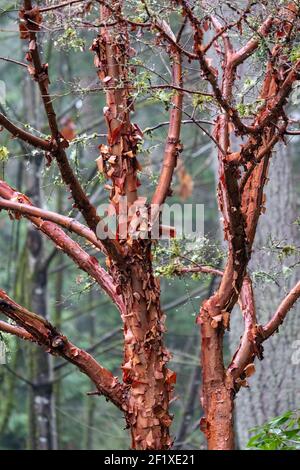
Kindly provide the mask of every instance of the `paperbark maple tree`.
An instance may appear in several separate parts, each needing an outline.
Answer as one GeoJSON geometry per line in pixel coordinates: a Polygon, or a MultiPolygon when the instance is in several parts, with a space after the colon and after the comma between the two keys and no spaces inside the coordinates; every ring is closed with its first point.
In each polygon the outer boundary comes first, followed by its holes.
{"type": "MultiPolygon", "coordinates": [[[[142,134],[137,124],[131,122],[133,79],[134,70],[129,60],[135,51],[131,48],[129,31],[132,35],[137,30],[143,30],[156,35],[156,48],[163,47],[168,55],[172,69],[172,83],[168,85],[173,92],[168,129],[160,177],[152,198],[154,218],[159,216],[159,208],[171,193],[171,185],[179,154],[182,150],[180,135],[185,94],[191,93],[184,85],[183,61],[194,62],[199,65],[199,81],[207,83],[212,92],[198,94],[213,97],[219,111],[211,137],[218,151],[219,178],[218,199],[228,250],[224,271],[202,266],[189,270],[213,274],[222,277],[219,286],[212,296],[203,303],[197,321],[201,331],[202,405],[204,412],[200,427],[207,437],[208,449],[234,449],[233,407],[235,395],[246,382],[246,377],[254,372],[254,357],[262,358],[262,343],[276,331],[300,295],[299,282],[290,292],[266,325],[259,325],[256,315],[251,281],[247,269],[258,221],[263,208],[263,192],[273,147],[289,133],[289,121],[284,109],[295,82],[300,78],[300,60],[290,61],[285,49],[292,46],[299,28],[300,7],[296,1],[274,9],[250,39],[236,51],[229,34],[232,30],[243,39],[243,26],[252,10],[252,1],[240,12],[236,21],[221,23],[213,14],[199,18],[190,3],[184,0],[170,3],[183,23],[176,37],[168,23],[157,15],[146,2],[142,1],[147,19],[143,22],[135,22],[125,12],[123,2],[95,0],[100,14],[99,32],[90,49],[95,53],[94,63],[106,100],[104,115],[107,127],[107,144],[100,145],[100,155],[97,160],[98,168],[110,182],[110,206],[120,215],[120,198],[126,195],[130,209],[130,223],[136,219],[142,207],[150,210],[138,192],[140,183],[137,174],[141,167],[138,161],[138,150],[142,134]],[[239,66],[247,61],[267,38],[272,38],[273,46],[268,51],[267,63],[258,100],[262,103],[252,123],[247,125],[235,105],[233,97],[239,66]],[[246,326],[239,347],[227,369],[223,357],[223,337],[230,324],[230,314],[239,300],[246,326]],[[188,24],[193,33],[192,47],[188,50],[181,40],[181,32],[188,24]],[[220,58],[220,78],[208,55],[210,47],[215,47],[220,58]],[[231,147],[232,134],[241,139],[240,151],[233,151],[231,147]],[[208,29],[214,36],[205,42],[208,29]]],[[[38,344],[51,354],[58,355],[75,365],[91,379],[98,391],[112,402],[123,412],[130,431],[133,449],[169,449],[172,445],[170,426],[172,422],[169,407],[176,376],[167,366],[169,355],[163,340],[165,316],[161,308],[159,280],[154,276],[151,256],[152,238],[120,237],[121,223],[114,238],[98,239],[99,227],[105,231],[105,225],[72,169],[66,151],[69,144],[60,131],[49,89],[48,65],[42,63],[38,38],[44,14],[79,2],[62,2],[54,6],[36,7],[31,0],[24,0],[20,13],[20,37],[28,43],[28,71],[39,88],[51,136],[47,141],[15,125],[1,113],[0,124],[15,137],[45,152],[48,160],[56,162],[63,180],[74,201],[74,207],[83,215],[86,225],[62,215],[35,207],[28,198],[11,187],[5,181],[0,181],[0,208],[8,211],[14,219],[24,217],[65,253],[105,291],[120,311],[124,332],[124,354],[122,383],[89,354],[73,345],[65,336],[47,321],[14,302],[5,292],[0,291],[0,311],[15,323],[0,322],[0,330],[38,344]],[[106,270],[64,231],[74,232],[106,256],[106,270]]],[[[138,230],[148,232],[152,227],[141,228],[141,222],[138,230]]],[[[177,272],[182,275],[189,269],[182,269],[177,272]]]]}

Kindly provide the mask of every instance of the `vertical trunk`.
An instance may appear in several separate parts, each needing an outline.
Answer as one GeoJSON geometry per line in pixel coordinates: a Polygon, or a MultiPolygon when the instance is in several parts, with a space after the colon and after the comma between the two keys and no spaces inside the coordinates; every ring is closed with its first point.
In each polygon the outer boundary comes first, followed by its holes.
{"type": "MultiPolygon", "coordinates": [[[[64,277],[63,270],[59,269],[55,275],[55,302],[54,317],[53,321],[56,327],[60,330],[62,327],[63,301],[64,283],[64,277]]],[[[54,398],[53,401],[55,408],[59,409],[61,408],[62,394],[62,380],[55,375],[55,381],[53,387],[54,398]]],[[[54,428],[56,428],[57,440],[57,449],[62,449],[61,434],[60,432],[61,428],[61,417],[59,413],[56,413],[54,428]]],[[[57,191],[57,213],[63,213],[63,195],[62,188],[59,187],[57,191]]],[[[62,253],[58,252],[55,258],[55,265],[59,266],[63,263],[64,257],[62,253]]]]}
{"type": "MultiPolygon", "coordinates": [[[[33,352],[32,379],[34,386],[32,392],[32,414],[34,433],[34,449],[39,450],[51,450],[56,449],[56,440],[55,417],[53,388],[52,357],[49,355],[45,356],[44,351],[37,349],[33,352]]],[[[44,260],[44,252],[42,236],[36,229],[30,228],[28,234],[27,244],[30,256],[31,284],[31,308],[45,318],[47,318],[47,267],[43,266],[44,260]]],[[[36,205],[40,206],[39,162],[41,157],[35,157],[34,165],[34,170],[32,176],[32,184],[28,193],[36,205]]]]}
{"type": "MultiPolygon", "coordinates": [[[[124,324],[124,352],[123,375],[124,383],[128,385],[128,407],[126,416],[132,439],[132,448],[140,450],[151,449],[169,449],[172,443],[169,432],[172,419],[169,413],[169,401],[175,375],[165,367],[169,357],[163,343],[164,317],[160,304],[160,291],[158,283],[153,275],[151,261],[151,241],[136,239],[127,234],[127,237],[122,236],[123,225],[120,221],[116,236],[124,247],[127,258],[128,269],[122,271],[111,265],[119,291],[123,297],[127,313],[122,315],[124,324]]],[[[106,105],[104,112],[108,133],[108,147],[101,146],[101,154],[98,160],[99,169],[113,182],[109,200],[118,215],[120,212],[120,197],[126,196],[129,208],[133,209],[132,220],[136,214],[135,204],[138,198],[137,190],[139,183],[137,172],[140,168],[136,156],[141,136],[137,126],[131,123],[130,116],[133,104],[130,94],[129,70],[128,60],[131,53],[126,25],[121,24],[116,28],[101,28],[100,35],[93,43],[92,50],[96,53],[95,64],[98,69],[98,75],[106,91],[106,105]],[[125,86],[113,86],[124,83],[125,86]]],[[[106,21],[110,17],[111,9],[101,6],[101,19],[106,21]]],[[[111,5],[119,14],[122,3],[113,1],[111,5]]]]}
{"type": "MultiPolygon", "coordinates": [[[[299,392],[300,380],[298,368],[291,363],[294,341],[297,340],[300,323],[299,315],[290,315],[286,319],[281,331],[277,334],[272,336],[264,345],[265,352],[263,361],[256,364],[256,373],[250,381],[250,389],[241,389],[236,400],[236,430],[240,449],[245,447],[251,435],[249,430],[288,410],[297,408],[299,401],[299,392]],[[280,389],[280,393],[273,392],[280,389]],[[290,365],[285,368],[283,364],[290,365]]],[[[266,213],[262,216],[259,224],[250,265],[251,271],[280,272],[282,268],[281,262],[261,247],[266,247],[270,236],[283,245],[299,245],[297,230],[293,222],[297,215],[294,205],[291,164],[290,149],[280,146],[271,161],[270,168],[270,181],[266,188],[266,213]]],[[[296,273],[287,282],[286,287],[270,282],[264,282],[255,286],[255,300],[259,323],[266,323],[277,307],[284,294],[285,288],[289,289],[294,284],[296,273]]],[[[230,348],[233,353],[239,342],[241,333],[244,329],[242,315],[238,311],[232,316],[230,338],[230,348]]],[[[283,265],[293,264],[293,260],[289,258],[283,260],[283,265]]]]}
{"type": "Polygon", "coordinates": [[[234,450],[233,404],[234,395],[232,382],[226,377],[223,359],[223,335],[224,333],[222,325],[215,327],[211,326],[212,318],[204,305],[200,312],[201,335],[202,390],[201,399],[201,403],[204,410],[205,418],[201,418],[200,427],[206,436],[209,450],[234,450]]]}
{"type": "Polygon", "coordinates": [[[164,330],[164,317],[160,304],[160,290],[158,282],[154,277],[151,268],[149,244],[145,241],[142,266],[140,259],[141,253],[136,252],[132,259],[129,279],[123,284],[122,289],[126,305],[126,315],[123,316],[125,345],[123,370],[124,382],[130,386],[129,391],[127,417],[127,421],[131,431],[132,441],[132,448],[140,450],[151,449],[169,449],[172,443],[169,432],[169,428],[172,421],[169,411],[169,404],[172,387],[176,376],[166,366],[169,356],[164,346],[162,337],[164,330]]]}
{"type": "MultiPolygon", "coordinates": [[[[88,395],[86,403],[86,422],[87,422],[85,439],[84,450],[93,450],[94,434],[93,427],[94,429],[95,423],[94,425],[95,417],[96,403],[93,397],[89,396],[88,395]]],[[[95,344],[95,339],[96,317],[94,313],[89,314],[89,324],[88,326],[89,330],[90,344],[95,344]]],[[[91,291],[89,295],[89,304],[90,309],[91,313],[93,309],[93,291],[91,291]]]]}
{"type": "MultiPolygon", "coordinates": [[[[193,416],[195,403],[198,398],[198,391],[200,387],[200,369],[198,365],[192,372],[190,382],[188,388],[186,404],[183,413],[182,419],[179,428],[175,445],[175,448],[184,449],[184,443],[188,435],[188,430],[191,423],[191,419],[193,416]]],[[[207,293],[209,298],[213,293],[217,278],[213,277],[210,283],[209,288],[207,293]]],[[[190,347],[186,347],[187,352],[190,347]]],[[[193,341],[191,337],[190,343],[193,341]]],[[[186,346],[190,346],[188,342],[186,346]]],[[[205,422],[201,424],[205,424],[205,422]]]]}
{"type": "MultiPolygon", "coordinates": [[[[31,404],[30,416],[31,428],[33,435],[31,439],[31,447],[35,450],[53,450],[57,448],[56,439],[56,432],[55,413],[53,389],[53,376],[52,357],[49,355],[45,355],[41,349],[37,349],[32,352],[32,360],[31,365],[32,375],[31,380],[34,384],[31,394],[30,400],[31,404]]],[[[38,311],[42,317],[47,318],[47,266],[44,265],[45,255],[44,245],[42,236],[40,232],[30,225],[28,232],[27,245],[29,253],[29,266],[31,277],[30,291],[31,291],[30,305],[33,311],[38,311]]],[[[27,193],[37,207],[43,207],[42,199],[40,177],[40,172],[43,159],[43,155],[35,155],[32,159],[30,172],[26,172],[26,179],[27,193]]],[[[27,113],[29,122],[38,123],[38,118],[36,111],[35,101],[36,96],[35,89],[35,84],[31,82],[27,82],[27,100],[25,108],[27,113]]]]}

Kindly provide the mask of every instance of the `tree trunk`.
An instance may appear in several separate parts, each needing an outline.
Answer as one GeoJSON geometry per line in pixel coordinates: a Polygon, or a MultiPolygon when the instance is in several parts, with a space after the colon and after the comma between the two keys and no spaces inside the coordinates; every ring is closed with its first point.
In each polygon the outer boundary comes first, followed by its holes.
{"type": "MultiPolygon", "coordinates": [[[[86,402],[86,424],[87,422],[84,449],[85,450],[93,450],[94,436],[95,418],[96,406],[97,404],[94,397],[88,396],[86,402]]],[[[93,310],[93,299],[94,301],[93,290],[89,294],[89,299],[88,301],[90,313],[88,321],[88,325],[90,344],[95,344],[95,340],[96,320],[96,316],[93,310]]]]}
{"type": "MultiPolygon", "coordinates": [[[[30,404],[30,419],[33,436],[30,440],[31,446],[35,450],[54,450],[57,448],[56,439],[56,425],[53,386],[52,384],[53,376],[52,357],[49,355],[45,356],[44,351],[40,349],[35,349],[32,353],[32,360],[31,367],[32,373],[31,380],[35,386],[31,389],[30,404]]],[[[30,289],[31,293],[30,306],[34,311],[38,311],[41,316],[47,319],[47,276],[48,278],[47,267],[44,263],[46,254],[44,248],[44,241],[41,233],[30,225],[28,232],[27,245],[29,252],[29,266],[31,277],[31,282],[30,289]]],[[[35,155],[30,163],[30,171],[26,173],[26,181],[27,193],[34,203],[39,207],[43,206],[41,190],[40,172],[43,159],[43,155],[35,155]]],[[[38,118],[36,111],[35,100],[36,96],[35,89],[35,84],[30,81],[27,84],[27,100],[25,108],[28,115],[29,122],[38,123],[38,118]]]]}
{"type": "Polygon", "coordinates": [[[150,256],[150,244],[145,241],[143,254],[140,250],[141,244],[140,241],[135,255],[132,259],[129,278],[121,285],[126,307],[126,315],[123,315],[124,329],[124,339],[125,345],[124,352],[123,375],[124,383],[130,385],[128,401],[127,421],[131,431],[132,441],[132,448],[139,450],[152,449],[162,450],[170,448],[172,443],[169,432],[169,428],[172,421],[169,411],[169,405],[170,397],[176,376],[165,366],[170,357],[164,346],[162,337],[164,330],[164,316],[160,304],[160,290],[158,280],[154,278],[151,267],[150,256]]]}
{"type": "Polygon", "coordinates": [[[201,402],[205,415],[200,422],[200,427],[206,436],[209,450],[234,450],[233,406],[233,384],[226,378],[223,360],[223,326],[219,326],[215,328],[211,326],[212,320],[211,316],[204,306],[201,310],[200,316],[201,330],[201,353],[202,375],[202,385],[201,402]]]}
{"type": "MultiPolygon", "coordinates": [[[[35,436],[34,437],[34,449],[39,450],[52,450],[56,449],[55,411],[54,405],[53,384],[52,386],[53,376],[52,357],[49,355],[45,356],[44,352],[40,349],[33,350],[33,357],[34,361],[32,370],[33,374],[31,379],[34,384],[32,392],[32,417],[35,436]]],[[[47,267],[44,266],[44,252],[42,236],[35,228],[29,228],[27,244],[30,256],[31,284],[31,308],[45,318],[47,318],[47,267]]],[[[40,206],[41,201],[37,202],[40,198],[39,171],[39,166],[38,162],[41,157],[35,157],[34,168],[31,187],[29,193],[36,204],[40,206]]]]}
{"type": "MultiPolygon", "coordinates": [[[[293,343],[298,337],[300,322],[299,314],[291,314],[286,320],[279,334],[273,335],[265,345],[264,360],[256,365],[256,372],[250,382],[250,388],[241,390],[236,399],[236,428],[239,447],[244,448],[249,440],[250,434],[249,430],[290,409],[295,409],[299,404],[300,377],[298,367],[292,364],[291,359],[294,351],[293,343]],[[274,390],[281,391],[275,394],[274,390]]],[[[282,245],[299,244],[297,236],[297,229],[293,223],[296,217],[294,192],[292,188],[292,180],[290,150],[281,145],[271,161],[269,177],[270,181],[266,188],[266,213],[261,218],[259,223],[250,266],[251,271],[264,271],[268,272],[281,271],[280,263],[274,254],[270,254],[260,248],[266,246],[270,235],[282,245]]],[[[285,289],[273,283],[263,283],[255,287],[255,299],[258,319],[259,323],[265,323],[275,311],[283,296],[285,289]]],[[[243,327],[242,315],[237,311],[232,316],[230,338],[230,348],[233,353],[238,344],[243,327]]],[[[288,289],[294,284],[295,274],[287,282],[288,289]]],[[[290,259],[283,260],[283,264],[289,264],[290,259]]]]}
{"type": "MultiPolygon", "coordinates": [[[[63,305],[64,279],[64,275],[63,270],[59,269],[55,275],[55,301],[54,316],[53,321],[55,325],[58,329],[62,329],[62,319],[64,307],[63,305]]],[[[59,377],[59,373],[56,375],[54,372],[54,378],[55,380],[53,386],[54,399],[53,400],[53,407],[58,410],[61,408],[62,400],[62,396],[63,380],[59,377]]],[[[56,412],[55,417],[54,429],[56,429],[56,433],[57,437],[56,442],[57,446],[57,450],[62,449],[62,437],[61,439],[62,418],[60,414],[56,412]]],[[[57,213],[63,213],[63,197],[62,188],[58,186],[57,193],[57,213]]],[[[64,257],[62,252],[58,252],[55,257],[55,266],[59,267],[64,261],[64,257]]]]}
{"type": "MultiPolygon", "coordinates": [[[[123,297],[126,313],[121,315],[124,325],[124,349],[123,380],[128,386],[128,400],[126,416],[132,439],[132,448],[140,450],[153,449],[161,450],[170,448],[172,443],[169,432],[172,419],[169,413],[169,402],[175,375],[165,367],[170,356],[163,345],[164,317],[160,304],[160,290],[158,282],[153,276],[151,258],[151,241],[127,236],[127,241],[121,236],[123,227],[120,219],[117,234],[128,255],[126,261],[126,269],[118,269],[112,265],[118,290],[123,297]]],[[[99,36],[93,42],[92,49],[96,54],[95,64],[98,69],[98,75],[106,87],[105,80],[109,77],[109,85],[106,89],[106,105],[104,114],[108,130],[108,154],[113,157],[114,165],[109,171],[106,162],[107,154],[101,155],[97,161],[100,169],[112,182],[112,188],[110,192],[110,202],[116,214],[120,214],[120,196],[126,196],[128,205],[135,215],[128,216],[134,218],[137,211],[134,206],[138,199],[138,191],[139,183],[137,175],[139,164],[136,158],[140,139],[137,133],[137,127],[131,123],[130,118],[133,103],[130,93],[129,66],[128,62],[130,49],[128,32],[125,24],[120,28],[101,28],[99,36]],[[124,88],[114,87],[121,81],[127,84],[124,88]]],[[[100,16],[102,21],[107,20],[111,13],[109,8],[102,6],[100,16]]],[[[111,5],[119,13],[121,3],[113,1],[111,5]]],[[[170,151],[169,158],[174,159],[174,155],[170,151]]]]}

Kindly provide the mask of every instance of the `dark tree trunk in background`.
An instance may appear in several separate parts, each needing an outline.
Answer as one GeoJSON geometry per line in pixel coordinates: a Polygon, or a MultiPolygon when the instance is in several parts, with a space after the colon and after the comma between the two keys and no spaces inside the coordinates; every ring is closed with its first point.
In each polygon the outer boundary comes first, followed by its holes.
{"type": "MultiPolygon", "coordinates": [[[[36,348],[32,351],[31,362],[31,381],[34,385],[31,390],[30,395],[30,413],[31,435],[29,440],[30,446],[35,450],[54,450],[57,448],[55,410],[53,388],[53,369],[52,364],[53,358],[49,355],[45,355],[43,349],[36,348]]],[[[29,255],[30,287],[30,308],[40,313],[44,318],[48,318],[47,303],[47,289],[48,277],[47,266],[45,263],[46,254],[44,246],[44,241],[41,232],[30,226],[28,230],[27,244],[29,255]]],[[[34,204],[43,207],[41,180],[41,173],[43,162],[43,153],[30,158],[30,165],[25,174],[25,182],[27,189],[27,193],[34,204]]],[[[27,94],[26,105],[25,109],[28,115],[28,121],[34,123],[38,123],[39,121],[36,111],[39,107],[35,106],[36,96],[36,89],[35,84],[28,80],[26,83],[27,94]]]]}
{"type": "MultiPolygon", "coordinates": [[[[50,355],[45,355],[42,349],[35,349],[33,352],[32,375],[31,379],[34,384],[32,392],[32,420],[34,436],[33,443],[35,450],[53,450],[57,448],[56,440],[55,417],[53,386],[53,369],[52,365],[53,359],[50,355]]],[[[39,311],[44,318],[48,318],[47,305],[47,268],[44,264],[45,258],[44,245],[41,233],[34,228],[30,227],[28,233],[27,245],[29,252],[29,260],[31,276],[31,308],[35,311],[39,311]]],[[[41,200],[39,176],[41,158],[38,156],[32,165],[34,169],[31,177],[32,181],[28,192],[35,203],[41,206],[41,200]]]]}
{"type": "MultiPolygon", "coordinates": [[[[64,257],[62,253],[58,252],[55,257],[55,267],[59,268],[56,273],[55,274],[55,301],[54,316],[53,321],[57,328],[60,329],[62,328],[63,303],[64,281],[64,272],[59,267],[64,263],[64,257]]],[[[57,449],[61,449],[63,445],[61,436],[62,418],[59,413],[62,403],[62,379],[59,378],[59,372],[55,375],[55,379],[53,387],[54,398],[53,399],[53,406],[59,411],[53,416],[56,416],[55,422],[53,424],[53,429],[56,430],[57,440],[57,449]]],[[[63,195],[62,188],[58,186],[57,193],[57,200],[56,204],[58,213],[63,213],[63,195]]]]}
{"type": "MultiPolygon", "coordinates": [[[[239,448],[244,448],[250,436],[249,429],[262,424],[273,417],[291,409],[299,408],[299,398],[300,382],[299,365],[292,365],[293,343],[299,337],[300,317],[296,310],[286,320],[279,333],[272,336],[264,346],[264,360],[256,363],[256,373],[250,380],[250,388],[241,390],[237,396],[235,404],[236,412],[236,428],[239,448]]],[[[276,255],[269,253],[261,248],[267,245],[269,236],[285,245],[294,244],[299,247],[299,234],[293,223],[297,217],[297,213],[295,209],[295,193],[292,189],[291,154],[291,147],[280,146],[271,161],[269,176],[270,180],[266,188],[266,212],[260,219],[250,267],[252,272],[263,271],[273,273],[281,270],[280,262],[276,259],[276,255]]],[[[258,319],[259,323],[265,323],[276,309],[285,293],[284,287],[279,288],[275,283],[263,283],[255,285],[255,299],[258,319]]],[[[230,346],[231,352],[235,351],[241,334],[243,330],[243,320],[240,312],[237,308],[231,319],[230,346]]],[[[295,282],[296,273],[293,273],[286,286],[288,291],[295,282]]],[[[291,257],[283,261],[284,265],[292,264],[291,257]]]]}
{"type": "MultiPolygon", "coordinates": [[[[94,438],[95,419],[95,415],[97,404],[95,397],[88,396],[86,400],[86,433],[85,437],[84,450],[93,450],[94,438]]],[[[93,310],[93,299],[94,301],[93,291],[91,291],[89,296],[90,312],[92,312],[89,316],[88,323],[88,327],[90,338],[90,344],[95,344],[96,337],[95,336],[96,320],[96,316],[93,310]]]]}

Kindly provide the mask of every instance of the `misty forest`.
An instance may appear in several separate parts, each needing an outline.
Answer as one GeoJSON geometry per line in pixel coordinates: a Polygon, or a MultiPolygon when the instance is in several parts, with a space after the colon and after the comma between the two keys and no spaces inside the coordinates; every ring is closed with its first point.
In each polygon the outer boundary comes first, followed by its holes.
{"type": "Polygon", "coordinates": [[[0,450],[9,450],[291,450],[300,449],[300,301],[300,164],[300,0],[177,0],[0,0],[0,450]]]}

